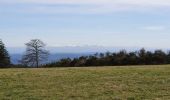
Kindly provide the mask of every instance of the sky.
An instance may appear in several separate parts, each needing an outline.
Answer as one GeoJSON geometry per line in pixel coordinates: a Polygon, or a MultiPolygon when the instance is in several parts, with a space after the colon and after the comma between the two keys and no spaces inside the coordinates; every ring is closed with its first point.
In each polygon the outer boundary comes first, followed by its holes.
{"type": "Polygon", "coordinates": [[[3,40],[7,47],[23,47],[25,43],[32,39],[40,39],[45,42],[49,46],[53,47],[62,46],[93,46],[132,47],[143,47],[170,48],[170,0],[0,0],[0,38],[3,40]]]}

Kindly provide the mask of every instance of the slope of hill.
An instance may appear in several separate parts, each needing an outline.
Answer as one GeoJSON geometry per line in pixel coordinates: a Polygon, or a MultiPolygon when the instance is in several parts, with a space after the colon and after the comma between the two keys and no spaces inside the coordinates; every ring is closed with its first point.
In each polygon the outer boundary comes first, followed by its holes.
{"type": "Polygon", "coordinates": [[[3,100],[18,100],[16,99],[25,100],[170,100],[170,65],[165,65],[163,66],[143,66],[109,67],[103,67],[97,68],[99,67],[85,68],[61,68],[29,69],[0,69],[0,99],[3,100]]]}

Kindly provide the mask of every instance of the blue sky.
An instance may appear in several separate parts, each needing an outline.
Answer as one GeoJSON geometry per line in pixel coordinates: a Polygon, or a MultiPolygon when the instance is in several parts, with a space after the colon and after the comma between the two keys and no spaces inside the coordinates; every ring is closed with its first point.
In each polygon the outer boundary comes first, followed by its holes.
{"type": "Polygon", "coordinates": [[[170,46],[170,0],[11,0],[0,0],[0,37],[5,43],[9,47],[22,47],[27,42],[31,39],[38,38],[43,40],[49,46],[74,46],[95,45],[100,46],[139,47],[169,48],[170,46]]]}

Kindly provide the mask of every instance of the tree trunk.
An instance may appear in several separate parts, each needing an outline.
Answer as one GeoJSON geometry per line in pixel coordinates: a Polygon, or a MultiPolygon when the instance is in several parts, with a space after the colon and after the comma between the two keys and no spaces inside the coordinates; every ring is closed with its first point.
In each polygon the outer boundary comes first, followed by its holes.
{"type": "Polygon", "coordinates": [[[39,61],[38,54],[39,56],[38,51],[38,47],[36,46],[35,50],[36,48],[36,66],[38,69],[39,65],[39,61]]]}

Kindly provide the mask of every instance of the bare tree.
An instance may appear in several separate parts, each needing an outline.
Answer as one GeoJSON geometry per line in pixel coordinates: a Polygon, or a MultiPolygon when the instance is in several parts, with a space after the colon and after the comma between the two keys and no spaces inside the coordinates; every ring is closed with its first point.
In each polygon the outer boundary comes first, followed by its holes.
{"type": "Polygon", "coordinates": [[[25,55],[22,57],[21,63],[28,66],[33,66],[38,68],[40,63],[45,60],[47,60],[49,53],[46,49],[45,51],[45,46],[46,46],[41,40],[37,39],[34,39],[29,42],[25,44],[27,46],[25,55]]]}

